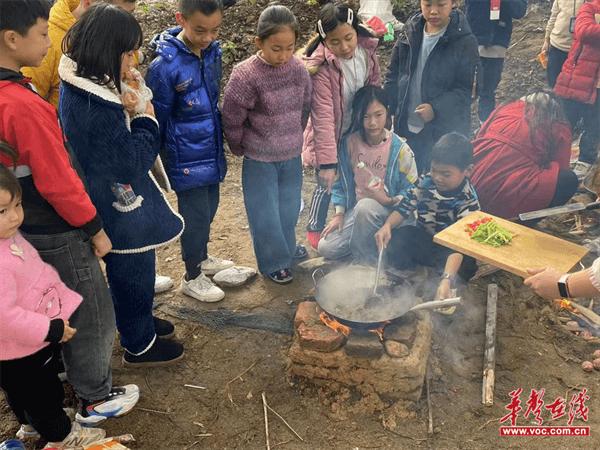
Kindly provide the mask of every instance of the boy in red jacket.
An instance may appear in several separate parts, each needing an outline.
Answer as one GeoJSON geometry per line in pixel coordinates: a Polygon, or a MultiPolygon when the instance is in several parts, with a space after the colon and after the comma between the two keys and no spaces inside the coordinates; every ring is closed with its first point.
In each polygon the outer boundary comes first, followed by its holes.
{"type": "Polygon", "coordinates": [[[573,129],[581,119],[583,121],[583,131],[580,141],[580,154],[579,159],[575,166],[574,171],[580,180],[583,180],[598,157],[598,147],[600,140],[600,0],[593,0],[583,4],[576,15],[574,38],[573,45],[558,77],[554,90],[557,95],[564,99],[563,107],[573,129]]]}
{"type": "MultiPolygon", "coordinates": [[[[13,169],[22,187],[25,219],[20,229],[23,235],[39,252],[44,261],[55,267],[64,283],[83,297],[83,302],[71,319],[72,326],[78,330],[77,335],[63,347],[63,355],[68,378],[83,405],[76,418],[80,423],[95,424],[109,417],[120,416],[131,410],[139,398],[139,388],[134,385],[113,388],[110,365],[115,334],[115,317],[111,298],[98,261],[111,250],[111,243],[103,229],[102,224],[81,180],[71,164],[55,108],[36,94],[20,72],[21,67],[40,65],[50,45],[47,33],[48,3],[44,0],[13,0],[0,2],[0,137],[18,152],[17,166],[13,169]]],[[[0,162],[12,167],[11,160],[1,155],[0,162]]],[[[29,429],[24,432],[36,435],[35,430],[29,429]]]]}

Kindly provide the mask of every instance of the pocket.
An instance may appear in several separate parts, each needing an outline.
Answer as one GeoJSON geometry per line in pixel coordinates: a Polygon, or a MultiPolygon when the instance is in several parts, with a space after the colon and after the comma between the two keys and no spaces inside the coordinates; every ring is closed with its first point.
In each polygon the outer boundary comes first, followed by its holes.
{"type": "Polygon", "coordinates": [[[65,245],[54,249],[38,250],[39,254],[43,261],[54,267],[57,271],[62,281],[72,290],[76,290],[79,280],[78,272],[75,267],[74,260],[69,245],[65,245]]]}
{"type": "Polygon", "coordinates": [[[59,317],[62,307],[58,291],[55,287],[51,287],[42,292],[42,294],[35,311],[36,312],[52,319],[59,317]]]}

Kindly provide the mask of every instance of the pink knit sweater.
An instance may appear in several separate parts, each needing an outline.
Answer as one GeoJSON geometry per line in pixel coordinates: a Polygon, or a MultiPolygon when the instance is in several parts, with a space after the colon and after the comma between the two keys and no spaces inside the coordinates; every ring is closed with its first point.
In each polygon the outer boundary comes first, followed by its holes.
{"type": "Polygon", "coordinates": [[[64,285],[53,267],[42,261],[38,253],[18,232],[13,239],[0,239],[0,360],[18,359],[33,354],[49,344],[43,340],[47,337],[51,319],[59,318],[67,320],[81,303],[81,297],[64,285]]]}
{"type": "Polygon", "coordinates": [[[234,67],[228,83],[225,89],[222,110],[224,131],[232,153],[239,156],[244,155],[252,159],[267,162],[285,161],[300,155],[303,142],[303,131],[306,125],[310,111],[311,95],[311,82],[309,74],[300,60],[294,56],[286,65],[277,67],[271,66],[255,54],[234,67]]]}

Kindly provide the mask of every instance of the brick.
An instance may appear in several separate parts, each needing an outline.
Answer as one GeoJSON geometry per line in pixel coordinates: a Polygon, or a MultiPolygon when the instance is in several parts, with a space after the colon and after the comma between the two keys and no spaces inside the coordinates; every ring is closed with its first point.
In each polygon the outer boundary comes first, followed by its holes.
{"type": "Polygon", "coordinates": [[[294,321],[294,325],[295,329],[299,328],[300,324],[304,323],[308,325],[313,324],[320,322],[319,315],[321,311],[316,302],[305,301],[300,303],[298,305],[294,321]]]}
{"type": "Polygon", "coordinates": [[[344,348],[347,355],[351,357],[362,358],[378,358],[383,354],[384,348],[378,336],[374,333],[364,334],[351,333],[344,348]]]}
{"type": "Polygon", "coordinates": [[[416,329],[416,325],[413,323],[394,322],[394,323],[387,325],[384,329],[384,340],[392,340],[403,343],[408,345],[413,342],[416,329]]]}
{"type": "Polygon", "coordinates": [[[297,329],[297,333],[301,347],[305,349],[318,351],[319,352],[333,352],[342,346],[345,340],[344,335],[329,328],[320,322],[318,323],[309,324],[307,323],[301,323],[297,329]]]}
{"type": "Polygon", "coordinates": [[[408,347],[404,344],[393,340],[386,340],[384,343],[384,347],[386,352],[390,357],[397,358],[402,358],[409,355],[409,351],[408,347]]]}

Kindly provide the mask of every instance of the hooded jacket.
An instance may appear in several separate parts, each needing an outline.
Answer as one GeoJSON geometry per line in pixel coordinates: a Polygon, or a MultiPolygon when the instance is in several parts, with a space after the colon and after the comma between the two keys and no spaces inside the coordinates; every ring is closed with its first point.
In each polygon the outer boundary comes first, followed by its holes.
{"type": "Polygon", "coordinates": [[[226,174],[226,163],[223,148],[223,138],[220,111],[218,105],[221,77],[222,73],[221,62],[222,53],[218,41],[213,42],[208,48],[202,51],[202,58],[198,57],[177,37],[181,31],[181,26],[166,31],[153,39],[151,45],[155,50],[157,57],[151,62],[146,75],[146,83],[153,92],[153,103],[160,129],[163,158],[172,187],[178,192],[222,182],[226,174]]]}
{"type": "Polygon", "coordinates": [[[479,45],[486,46],[498,45],[503,47],[508,48],[510,41],[513,27],[512,20],[523,18],[527,10],[527,0],[502,0],[500,7],[500,16],[499,20],[490,20],[490,0],[465,0],[465,13],[473,33],[477,38],[479,45]]]}
{"type": "Polygon", "coordinates": [[[79,5],[79,0],[57,0],[50,10],[48,25],[48,33],[51,43],[50,47],[40,66],[34,67],[23,68],[22,73],[27,77],[31,78],[32,83],[39,94],[57,108],[59,99],[59,87],[60,81],[58,73],[58,68],[62,54],[62,42],[69,29],[75,24],[76,20],[72,13],[79,5]]]}
{"type": "Polygon", "coordinates": [[[600,78],[600,0],[596,0],[583,4],[577,13],[573,44],[556,82],[554,91],[558,96],[588,104],[594,104],[597,100],[598,85],[600,78]]]}
{"type": "MultiPolygon", "coordinates": [[[[447,29],[432,51],[424,68],[422,82],[422,101],[432,105],[435,116],[433,120],[425,125],[423,132],[430,132],[435,142],[444,134],[455,131],[468,135],[470,128],[470,117],[471,97],[475,71],[479,63],[478,46],[477,41],[471,30],[464,14],[453,9],[447,29]]],[[[417,13],[408,20],[395,45],[388,71],[385,78],[384,88],[390,109],[395,117],[395,129],[397,134],[404,135],[408,132],[407,123],[410,80],[417,65],[422,41],[425,22],[422,13],[417,13]]]]}
{"type": "MultiPolygon", "coordinates": [[[[323,165],[337,164],[338,143],[341,138],[341,131],[343,120],[343,75],[336,56],[324,45],[320,44],[310,57],[304,56],[303,61],[312,77],[313,87],[310,118],[304,133],[304,141],[302,155],[303,163],[318,168],[323,165]]],[[[366,85],[380,85],[380,68],[376,52],[378,39],[359,36],[358,41],[358,46],[366,50],[368,63],[367,78],[366,85]]]]}
{"type": "MultiPolygon", "coordinates": [[[[94,207],[78,174],[72,166],[68,146],[60,127],[56,109],[34,92],[28,84],[28,80],[19,73],[6,69],[0,69],[0,137],[19,153],[15,173],[23,190],[24,221],[20,229],[29,234],[41,235],[58,234],[80,229],[91,237],[101,230],[102,223],[94,207]]],[[[12,161],[6,156],[0,153],[0,162],[12,168],[12,161]]]]}
{"type": "Polygon", "coordinates": [[[522,213],[548,207],[555,192],[559,169],[569,169],[569,163],[571,144],[571,132],[568,123],[549,124],[532,138],[525,112],[525,101],[519,100],[496,109],[484,124],[473,142],[474,152],[474,168],[471,179],[478,193],[483,211],[505,218],[512,218],[522,213]],[[548,147],[551,142],[557,148],[553,155],[548,155],[548,147]]]}

